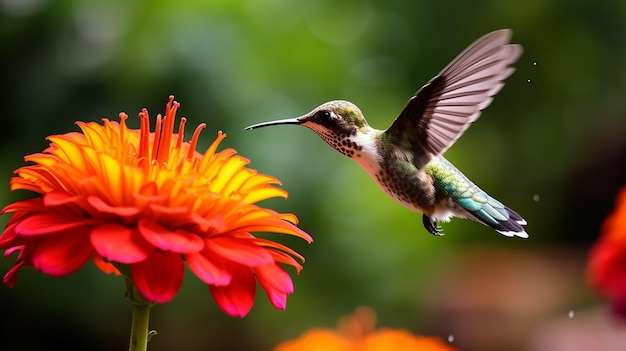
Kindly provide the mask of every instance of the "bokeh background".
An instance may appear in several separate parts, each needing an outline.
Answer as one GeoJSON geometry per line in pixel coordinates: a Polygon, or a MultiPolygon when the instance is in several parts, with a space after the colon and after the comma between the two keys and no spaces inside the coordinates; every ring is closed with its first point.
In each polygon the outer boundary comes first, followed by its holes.
{"type": "MultiPolygon", "coordinates": [[[[30,194],[9,192],[8,183],[13,170],[24,164],[23,156],[45,149],[48,135],[78,130],[73,122],[116,118],[121,110],[133,116],[146,106],[153,116],[163,111],[168,95],[174,94],[191,126],[207,122],[199,150],[206,148],[220,129],[229,134],[222,147],[232,147],[251,160],[251,167],[281,179],[291,198],[263,203],[270,208],[299,215],[300,225],[316,239],[310,246],[288,237],[273,238],[295,248],[307,258],[302,274],[294,276],[295,290],[285,311],[275,310],[260,291],[252,312],[244,319],[229,318],[215,306],[206,287],[190,273],[174,301],[152,309],[151,327],[159,332],[150,345],[150,350],[266,350],[313,327],[333,327],[340,316],[350,314],[357,306],[368,305],[377,311],[379,326],[408,329],[418,334],[438,335],[465,350],[560,350],[624,339],[624,329],[610,324],[603,301],[586,285],[585,264],[589,250],[626,177],[626,1],[402,1],[398,0],[308,1],[128,1],[124,0],[94,1],[0,0],[0,201],[2,206],[30,194]],[[346,99],[359,105],[372,126],[383,129],[393,121],[409,97],[476,38],[499,28],[513,28],[513,42],[522,44],[525,51],[506,85],[486,112],[445,155],[479,185],[527,218],[530,240],[506,238],[469,220],[456,220],[444,225],[445,237],[433,237],[423,229],[420,217],[387,198],[357,164],[334,151],[305,128],[283,126],[246,132],[243,127],[258,122],[301,115],[327,100],[346,99]]],[[[58,280],[24,268],[16,288],[0,287],[2,350],[51,349],[126,349],[131,313],[121,278],[103,275],[90,263],[78,273],[58,280]]],[[[15,260],[0,258],[0,271],[4,274],[15,260]]]]}

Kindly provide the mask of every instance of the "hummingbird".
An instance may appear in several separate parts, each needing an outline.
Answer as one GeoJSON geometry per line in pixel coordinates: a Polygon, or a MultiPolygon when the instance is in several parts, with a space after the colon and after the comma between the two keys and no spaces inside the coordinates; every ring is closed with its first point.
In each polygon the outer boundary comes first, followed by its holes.
{"type": "Polygon", "coordinates": [[[486,193],[471,181],[451,163],[442,156],[491,102],[493,97],[504,85],[504,80],[514,72],[512,65],[522,53],[522,47],[517,44],[510,44],[511,30],[504,29],[489,33],[477,40],[463,51],[437,75],[415,93],[395,120],[387,130],[380,130],[370,127],[360,109],[353,103],[341,100],[327,102],[299,117],[254,124],[244,129],[248,130],[275,125],[301,125],[310,129],[336,150],[360,164],[387,195],[408,209],[422,214],[423,224],[428,233],[439,236],[444,234],[437,222],[448,222],[452,217],[467,218],[490,227],[505,236],[527,238],[528,234],[523,228],[527,223],[519,214],[486,193]]]}

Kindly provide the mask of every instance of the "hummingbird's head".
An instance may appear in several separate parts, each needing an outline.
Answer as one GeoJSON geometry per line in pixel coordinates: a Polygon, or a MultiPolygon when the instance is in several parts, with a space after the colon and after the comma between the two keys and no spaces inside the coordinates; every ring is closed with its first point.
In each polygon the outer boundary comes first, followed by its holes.
{"type": "Polygon", "coordinates": [[[244,129],[249,130],[268,126],[284,124],[294,124],[304,126],[312,130],[328,143],[332,147],[347,156],[352,157],[355,149],[360,151],[360,146],[356,144],[355,139],[358,140],[358,135],[367,133],[370,128],[360,110],[357,106],[350,102],[342,100],[335,100],[323,104],[317,107],[307,114],[294,118],[261,123],[250,126],[244,129]]]}

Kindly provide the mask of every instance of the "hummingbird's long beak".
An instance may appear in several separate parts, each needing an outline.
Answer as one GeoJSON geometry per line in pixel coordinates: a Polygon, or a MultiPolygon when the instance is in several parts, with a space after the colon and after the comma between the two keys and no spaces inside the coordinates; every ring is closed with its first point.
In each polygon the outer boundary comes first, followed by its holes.
{"type": "Polygon", "coordinates": [[[249,126],[244,129],[246,130],[250,130],[268,126],[287,124],[293,124],[298,125],[302,123],[302,117],[298,117],[296,118],[284,119],[280,120],[265,122],[260,123],[249,126]]]}

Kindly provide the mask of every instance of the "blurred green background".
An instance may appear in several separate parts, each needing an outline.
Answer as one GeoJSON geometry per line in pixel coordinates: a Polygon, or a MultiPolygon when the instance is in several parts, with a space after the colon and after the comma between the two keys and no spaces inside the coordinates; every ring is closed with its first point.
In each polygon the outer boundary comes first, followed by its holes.
{"type": "MultiPolygon", "coordinates": [[[[315,237],[312,246],[284,236],[270,237],[296,249],[307,258],[302,274],[293,276],[296,290],[284,311],[275,310],[260,290],[253,311],[244,319],[229,318],[216,307],[206,287],[190,273],[174,301],[154,308],[150,326],[160,332],[150,344],[150,350],[265,350],[312,327],[334,327],[337,319],[364,304],[377,310],[379,326],[408,329],[419,334],[454,336],[454,344],[466,350],[556,350],[571,328],[579,327],[577,335],[590,335],[604,319],[603,302],[586,286],[584,267],[588,251],[626,176],[626,1],[385,1],[381,0],[323,1],[80,1],[0,0],[1,104],[0,157],[0,201],[2,206],[30,195],[9,192],[8,183],[14,169],[24,164],[23,156],[46,148],[45,136],[77,130],[74,121],[98,121],[103,117],[115,119],[121,110],[133,117],[145,106],[153,116],[162,111],[170,93],[182,104],[179,114],[188,117],[188,131],[201,122],[207,123],[199,150],[204,151],[220,129],[229,134],[221,148],[232,147],[252,161],[250,167],[279,178],[291,198],[264,202],[265,206],[299,215],[301,227],[315,237]],[[334,151],[306,128],[283,126],[246,132],[243,128],[253,123],[301,115],[327,100],[346,99],[358,104],[372,126],[385,130],[403,107],[409,97],[470,43],[491,30],[513,28],[513,42],[523,44],[524,52],[507,84],[479,120],[445,155],[482,188],[527,218],[530,240],[508,239],[474,222],[459,219],[444,225],[445,237],[433,237],[422,228],[421,217],[388,199],[357,164],[334,151]]],[[[22,271],[16,288],[0,287],[3,350],[52,348],[101,350],[126,349],[131,308],[124,299],[122,278],[103,275],[90,263],[76,274],[56,280],[27,268],[22,271]]],[[[15,260],[0,259],[0,271],[4,274],[15,260]]]]}

